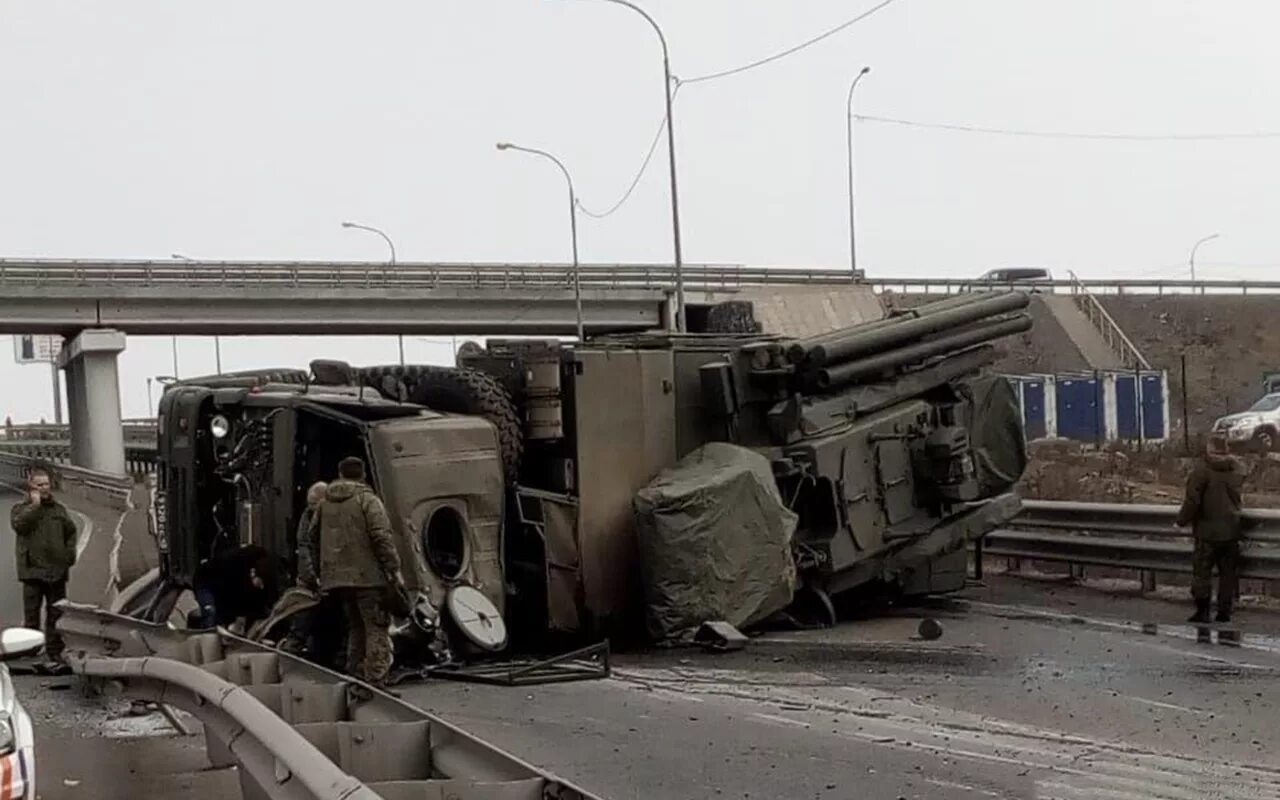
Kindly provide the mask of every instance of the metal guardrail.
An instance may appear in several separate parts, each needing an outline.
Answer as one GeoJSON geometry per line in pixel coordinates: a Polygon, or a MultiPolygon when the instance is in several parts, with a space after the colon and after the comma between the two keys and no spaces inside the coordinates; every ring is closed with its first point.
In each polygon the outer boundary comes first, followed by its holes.
{"type": "Polygon", "coordinates": [[[1118,355],[1124,365],[1132,369],[1151,370],[1151,365],[1098,299],[1073,272],[1069,272],[1070,278],[1074,282],[1073,298],[1077,306],[1087,317],[1111,350],[1118,355]]]}
{"type": "Polygon", "coordinates": [[[25,485],[28,473],[33,466],[48,467],[56,490],[77,490],[84,496],[100,497],[112,504],[126,504],[134,488],[132,477],[114,475],[35,457],[0,451],[0,483],[19,490],[25,485]]]}
{"type": "MultiPolygon", "coordinates": [[[[1177,506],[1066,502],[1025,500],[1022,513],[1008,527],[988,534],[983,541],[983,554],[1013,558],[1133,569],[1145,572],[1190,573],[1193,544],[1190,529],[1174,527],[1178,510],[1177,506]]],[[[1242,543],[1241,578],[1280,581],[1280,510],[1245,510],[1243,520],[1245,534],[1242,543]]]]}
{"type": "Polygon", "coordinates": [[[468,800],[597,800],[593,795],[521,760],[433,715],[364,684],[270,648],[221,632],[189,632],[136,620],[83,605],[64,603],[59,628],[67,643],[66,657],[74,670],[90,679],[120,684],[131,697],[185,710],[204,722],[208,757],[215,768],[237,765],[243,797],[276,800],[363,800],[439,797],[468,800]]]}
{"type": "MultiPolygon", "coordinates": [[[[0,259],[0,285],[51,287],[176,287],[395,288],[414,289],[482,287],[503,288],[572,286],[572,266],[561,263],[480,263],[374,262],[220,261],[185,262],[142,260],[0,259]]],[[[1071,292],[1075,281],[1061,280],[996,283],[963,277],[870,277],[841,268],[757,267],[729,264],[696,264],[683,266],[686,287],[693,290],[732,290],[746,286],[789,285],[846,285],[855,280],[878,289],[947,293],[972,290],[1009,289],[1071,292]]],[[[1135,278],[1083,279],[1079,282],[1097,294],[1236,293],[1280,293],[1280,281],[1216,280],[1178,280],[1135,278]]],[[[594,289],[673,289],[675,268],[665,264],[591,264],[581,266],[581,285],[594,289]]]]}
{"type": "MultiPolygon", "coordinates": [[[[398,289],[572,287],[573,269],[569,264],[444,263],[324,262],[212,261],[205,262],[37,260],[0,259],[0,286],[35,285],[43,288],[102,287],[157,287],[394,288],[398,289]]],[[[849,283],[855,279],[849,270],[809,269],[703,264],[683,266],[686,289],[730,290],[750,285],[849,283]]],[[[592,265],[580,266],[581,286],[592,289],[669,289],[675,286],[675,268],[670,265],[592,265]]]]}
{"type": "MultiPolygon", "coordinates": [[[[1130,279],[1118,278],[1114,279],[1080,279],[1079,284],[1095,294],[1137,294],[1141,295],[1190,294],[1200,295],[1215,294],[1280,294],[1280,281],[1216,280],[1200,280],[1130,279]]],[[[1001,282],[981,281],[968,278],[914,278],[868,277],[863,281],[877,291],[900,291],[904,293],[936,293],[947,294],[971,291],[1014,290],[1047,293],[1070,293],[1077,285],[1075,281],[1058,279],[1042,281],[1001,282]]]]}
{"type": "MultiPolygon", "coordinates": [[[[64,441],[70,439],[71,425],[65,424],[32,423],[28,424],[6,425],[0,429],[0,441],[64,441]]],[[[157,423],[153,418],[123,420],[122,427],[125,442],[154,442],[156,437],[157,423]]]]}
{"type": "MultiPolygon", "coordinates": [[[[6,454],[12,457],[26,459],[28,463],[57,466],[59,469],[68,468],[80,469],[71,465],[71,449],[68,441],[7,441],[0,438],[0,454],[6,454]]],[[[157,457],[157,448],[155,443],[136,443],[125,443],[125,458],[126,468],[130,475],[145,475],[155,472],[157,457]]]]}

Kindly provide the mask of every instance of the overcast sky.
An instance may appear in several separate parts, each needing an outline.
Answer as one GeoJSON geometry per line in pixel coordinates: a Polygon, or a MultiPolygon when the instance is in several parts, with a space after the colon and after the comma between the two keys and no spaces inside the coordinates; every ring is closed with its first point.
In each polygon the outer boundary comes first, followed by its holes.
{"type": "MultiPolygon", "coordinates": [[[[588,208],[607,208],[626,190],[662,117],[660,51],[654,34],[633,11],[599,0],[223,0],[214,4],[163,0],[0,0],[0,253],[11,256],[279,259],[376,259],[386,252],[379,238],[338,227],[343,218],[380,226],[394,237],[401,260],[564,261],[569,255],[562,183],[550,164],[493,148],[499,139],[552,150],[568,163],[588,208]]],[[[839,266],[848,263],[844,107],[849,81],[863,64],[872,66],[855,99],[860,113],[929,122],[1058,132],[1163,135],[1280,131],[1279,5],[1273,0],[898,0],[870,18],[798,54],[743,74],[682,87],[675,106],[685,251],[688,262],[839,266]]],[[[999,265],[1042,265],[1087,276],[1184,275],[1189,247],[1200,236],[1221,232],[1197,257],[1202,277],[1274,277],[1280,261],[1280,140],[1126,141],[1006,137],[865,123],[857,128],[859,264],[873,275],[970,275],[999,265]]],[[[742,64],[799,43],[876,5],[876,0],[639,0],[667,30],[675,74],[687,79],[742,64]]],[[[582,220],[582,258],[592,262],[670,262],[671,252],[665,153],[662,149],[631,200],[606,221],[582,220]]],[[[228,370],[335,355],[363,363],[395,360],[394,339],[223,340],[223,362],[228,370]]],[[[172,373],[168,339],[133,338],[121,366],[126,415],[147,413],[145,376],[172,373]]],[[[19,367],[0,357],[7,412],[20,421],[51,415],[48,375],[38,367],[19,367]]],[[[181,341],[182,373],[213,371],[211,342],[181,341]]],[[[411,360],[446,358],[448,342],[412,339],[411,360]]]]}

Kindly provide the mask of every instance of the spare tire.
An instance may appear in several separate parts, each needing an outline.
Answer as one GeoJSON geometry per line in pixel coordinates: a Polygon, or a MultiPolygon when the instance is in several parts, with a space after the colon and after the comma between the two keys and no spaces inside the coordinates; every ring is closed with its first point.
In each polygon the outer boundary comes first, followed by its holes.
{"type": "Polygon", "coordinates": [[[441,412],[482,416],[494,425],[497,431],[506,480],[511,484],[517,479],[524,446],[522,428],[517,408],[510,395],[493,377],[475,370],[421,365],[366,367],[361,372],[370,385],[381,388],[388,378],[398,378],[408,390],[408,401],[441,412]]]}

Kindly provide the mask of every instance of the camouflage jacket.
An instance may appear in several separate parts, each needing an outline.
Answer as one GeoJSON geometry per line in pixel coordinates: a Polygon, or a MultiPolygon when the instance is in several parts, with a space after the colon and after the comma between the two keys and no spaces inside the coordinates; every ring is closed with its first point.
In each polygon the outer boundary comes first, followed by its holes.
{"type": "Polygon", "coordinates": [[[1224,542],[1239,539],[1241,532],[1241,493],[1245,477],[1243,465],[1236,459],[1228,455],[1211,455],[1199,462],[1188,477],[1184,501],[1179,512],[1178,525],[1192,525],[1195,538],[1211,542],[1224,542]]]}
{"type": "Polygon", "coordinates": [[[65,506],[54,500],[46,503],[36,504],[26,501],[14,505],[11,511],[11,524],[16,536],[16,560],[18,579],[24,582],[28,580],[54,582],[65,580],[76,559],[77,535],[76,526],[65,506]]]}
{"type": "Polygon", "coordinates": [[[306,587],[318,586],[317,563],[318,559],[317,542],[312,532],[312,524],[316,511],[315,507],[308,506],[302,513],[296,532],[297,562],[296,576],[298,585],[306,587]]]}
{"type": "Polygon", "coordinates": [[[322,591],[343,588],[388,587],[401,567],[385,507],[369,486],[356,481],[339,480],[329,484],[325,498],[316,509],[310,528],[311,538],[319,543],[319,582],[322,591]]]}

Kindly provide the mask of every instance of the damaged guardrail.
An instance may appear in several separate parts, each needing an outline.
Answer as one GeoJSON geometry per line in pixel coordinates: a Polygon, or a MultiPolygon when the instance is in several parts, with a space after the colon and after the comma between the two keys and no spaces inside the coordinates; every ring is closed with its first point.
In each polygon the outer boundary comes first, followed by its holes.
{"type": "MultiPolygon", "coordinates": [[[[1006,527],[989,533],[982,542],[982,553],[1011,558],[1135,569],[1149,574],[1143,580],[1153,589],[1154,572],[1191,573],[1193,542],[1190,529],[1174,527],[1179,507],[1170,505],[1119,504],[1025,500],[1022,513],[1006,527]]],[[[1242,518],[1244,530],[1240,576],[1247,579],[1280,580],[1280,511],[1247,509],[1242,518]]]]}
{"type": "Polygon", "coordinates": [[[176,707],[195,716],[204,724],[208,757],[214,768],[238,764],[242,795],[247,800],[360,800],[426,798],[458,800],[599,800],[587,792],[533,767],[437,717],[350,678],[224,632],[186,631],[135,620],[88,606],[64,603],[59,628],[67,643],[66,657],[75,671],[91,679],[119,684],[130,697],[176,707]]]}

